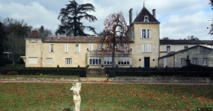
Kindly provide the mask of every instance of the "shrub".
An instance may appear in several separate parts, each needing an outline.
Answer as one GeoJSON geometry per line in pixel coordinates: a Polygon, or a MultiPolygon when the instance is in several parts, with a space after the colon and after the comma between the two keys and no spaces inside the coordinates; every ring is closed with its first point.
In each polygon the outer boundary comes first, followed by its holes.
{"type": "Polygon", "coordinates": [[[190,69],[190,71],[188,68],[184,70],[182,69],[184,68],[164,68],[160,69],[156,68],[116,68],[114,69],[110,68],[106,68],[106,73],[110,75],[107,75],[112,77],[117,76],[135,76],[139,77],[156,76],[168,76],[185,77],[213,77],[213,71],[211,69],[213,68],[208,68],[208,70],[201,70],[204,68],[200,68],[200,70],[196,69],[194,70],[190,69]],[[114,72],[111,71],[114,70],[114,72]]]}
{"type": "Polygon", "coordinates": [[[6,74],[9,75],[17,75],[20,74],[16,71],[10,71],[6,74]]]}

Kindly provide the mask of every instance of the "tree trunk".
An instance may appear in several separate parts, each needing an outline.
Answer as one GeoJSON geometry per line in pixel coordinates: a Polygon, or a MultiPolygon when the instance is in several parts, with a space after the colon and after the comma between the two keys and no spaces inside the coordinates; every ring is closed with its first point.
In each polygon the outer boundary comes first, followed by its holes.
{"type": "Polygon", "coordinates": [[[115,40],[115,35],[113,38],[113,44],[112,57],[112,66],[114,69],[115,65],[115,43],[116,45],[115,40]]]}

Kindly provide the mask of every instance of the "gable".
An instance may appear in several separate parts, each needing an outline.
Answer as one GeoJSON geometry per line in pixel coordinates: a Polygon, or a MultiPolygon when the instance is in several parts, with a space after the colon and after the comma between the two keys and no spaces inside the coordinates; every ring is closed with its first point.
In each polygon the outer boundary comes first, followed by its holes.
{"type": "Polygon", "coordinates": [[[159,23],[159,21],[147,10],[144,6],[139,14],[138,14],[133,23],[159,23]],[[145,22],[144,18],[145,20],[145,16],[149,17],[148,18],[148,22],[145,22]]]}
{"type": "Polygon", "coordinates": [[[172,56],[183,53],[192,53],[197,54],[195,53],[199,54],[203,54],[203,55],[211,53],[213,54],[213,49],[206,47],[198,45],[196,45],[196,46],[181,50],[174,53],[171,53],[167,55],[163,56],[158,59],[160,59],[172,56]]]}

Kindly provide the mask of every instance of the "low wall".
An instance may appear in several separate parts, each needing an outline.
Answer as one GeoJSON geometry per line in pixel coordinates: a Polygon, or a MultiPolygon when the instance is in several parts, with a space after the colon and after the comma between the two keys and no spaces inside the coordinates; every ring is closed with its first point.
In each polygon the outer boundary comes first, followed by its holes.
{"type": "Polygon", "coordinates": [[[208,78],[204,77],[206,78],[200,77],[116,77],[114,78],[110,78],[109,81],[116,82],[122,81],[123,82],[128,81],[128,82],[132,81],[133,82],[148,83],[213,83],[213,78],[208,78]]]}

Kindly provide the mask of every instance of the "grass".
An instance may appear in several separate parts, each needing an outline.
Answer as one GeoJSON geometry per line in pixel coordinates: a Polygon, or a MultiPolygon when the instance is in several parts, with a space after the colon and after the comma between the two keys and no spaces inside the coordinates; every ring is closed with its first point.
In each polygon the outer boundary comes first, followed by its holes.
{"type": "MultiPolygon", "coordinates": [[[[199,107],[209,107],[213,108],[213,86],[205,86],[197,85],[193,86],[181,85],[155,85],[121,84],[82,84],[82,88],[81,95],[82,99],[81,108],[82,111],[140,111],[144,110],[145,111],[154,110],[158,111],[173,110],[195,110],[199,107]]],[[[64,108],[69,108],[73,107],[72,92],[69,90],[72,84],[65,84],[43,83],[0,83],[0,110],[3,111],[63,111],[64,108]]]]}

